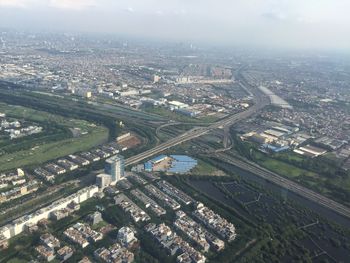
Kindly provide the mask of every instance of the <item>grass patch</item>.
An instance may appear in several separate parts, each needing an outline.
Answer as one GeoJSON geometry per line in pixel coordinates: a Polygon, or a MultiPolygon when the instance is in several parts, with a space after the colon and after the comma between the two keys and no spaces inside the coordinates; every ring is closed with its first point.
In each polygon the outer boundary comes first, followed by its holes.
{"type": "Polygon", "coordinates": [[[316,173],[302,169],[286,163],[273,159],[267,158],[263,158],[265,159],[258,159],[258,163],[264,167],[279,174],[283,175],[289,178],[295,178],[301,176],[315,177],[319,177],[316,173]]]}
{"type": "Polygon", "coordinates": [[[204,161],[205,160],[198,160],[198,164],[191,172],[192,175],[202,175],[200,176],[209,175],[217,175],[219,171],[216,167],[213,166],[209,163],[204,161]]]}
{"type": "Polygon", "coordinates": [[[48,143],[44,145],[39,146],[34,149],[25,150],[16,152],[16,153],[0,156],[0,166],[2,171],[24,166],[41,164],[47,161],[71,154],[76,152],[81,151],[87,150],[106,141],[108,134],[107,129],[101,127],[97,127],[95,131],[91,132],[89,135],[85,135],[79,138],[66,139],[62,141],[52,143],[48,143]]]}
{"type": "Polygon", "coordinates": [[[102,126],[98,126],[83,120],[67,118],[60,116],[20,106],[11,106],[1,103],[0,106],[0,111],[5,113],[9,116],[28,120],[41,123],[54,123],[65,128],[79,128],[82,133],[78,136],[52,142],[47,142],[43,139],[41,142],[40,137],[33,146],[32,144],[30,149],[24,148],[17,151],[0,155],[0,171],[3,171],[19,167],[42,164],[47,161],[80,151],[87,150],[106,141],[108,137],[108,129],[102,126]]]}
{"type": "Polygon", "coordinates": [[[99,222],[99,223],[92,226],[93,231],[94,230],[98,230],[97,231],[104,227],[108,225],[108,223],[104,221],[103,221],[99,222]]]}
{"type": "Polygon", "coordinates": [[[214,116],[207,116],[199,118],[194,118],[190,117],[174,112],[162,107],[147,107],[143,109],[143,110],[148,113],[154,114],[171,119],[175,121],[190,123],[211,123],[217,120],[218,119],[214,116]]]}

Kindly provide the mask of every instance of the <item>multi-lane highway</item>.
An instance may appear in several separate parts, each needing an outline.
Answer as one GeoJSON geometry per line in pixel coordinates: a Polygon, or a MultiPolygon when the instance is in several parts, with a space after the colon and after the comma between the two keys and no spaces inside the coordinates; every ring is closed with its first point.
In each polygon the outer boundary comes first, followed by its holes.
{"type": "Polygon", "coordinates": [[[245,79],[241,77],[239,70],[236,76],[237,80],[240,81],[240,84],[246,86],[244,87],[249,87],[250,92],[254,97],[254,105],[247,110],[233,115],[212,124],[212,125],[205,127],[196,127],[190,130],[155,147],[154,148],[129,158],[126,160],[125,165],[128,166],[137,163],[153,156],[163,151],[187,141],[197,138],[206,134],[215,129],[230,126],[240,121],[249,117],[258,112],[271,102],[270,101],[269,98],[262,93],[259,89],[248,84],[245,79]]]}
{"type": "Polygon", "coordinates": [[[197,127],[190,130],[155,147],[154,148],[129,158],[126,160],[125,165],[128,166],[139,162],[150,157],[182,143],[204,135],[215,129],[220,128],[231,125],[249,117],[254,114],[260,110],[268,104],[268,100],[263,95],[259,94],[258,98],[253,106],[247,110],[231,116],[215,123],[207,127],[197,127]]]}
{"type": "MultiPolygon", "coordinates": [[[[126,160],[126,166],[134,164],[151,157],[163,151],[187,141],[197,138],[206,134],[215,129],[230,126],[238,122],[251,116],[259,111],[269,104],[270,100],[256,88],[251,86],[239,75],[240,79],[240,83],[246,87],[249,87],[249,90],[254,97],[255,104],[247,110],[226,118],[206,127],[197,127],[190,130],[181,135],[178,136],[147,151],[132,157],[126,160]]],[[[343,216],[350,218],[350,210],[349,208],[334,201],[298,184],[294,182],[282,177],[255,164],[250,162],[240,160],[222,153],[218,153],[220,159],[248,171],[304,197],[334,211],[343,216]]]]}
{"type": "Polygon", "coordinates": [[[243,161],[236,158],[228,155],[224,153],[220,153],[215,156],[224,162],[229,163],[244,170],[252,173],[286,189],[304,197],[321,205],[336,212],[341,215],[350,218],[350,210],[349,208],[315,192],[281,176],[266,169],[260,167],[254,163],[247,161],[243,161]]]}

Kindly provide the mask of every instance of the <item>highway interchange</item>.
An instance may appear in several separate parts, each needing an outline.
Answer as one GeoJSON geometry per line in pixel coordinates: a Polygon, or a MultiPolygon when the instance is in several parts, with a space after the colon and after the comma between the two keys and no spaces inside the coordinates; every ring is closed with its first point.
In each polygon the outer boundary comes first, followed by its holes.
{"type": "MultiPolygon", "coordinates": [[[[262,109],[269,104],[269,98],[264,95],[261,91],[254,87],[250,86],[252,92],[254,96],[254,105],[247,110],[233,115],[217,122],[209,126],[205,127],[196,127],[176,137],[171,139],[166,142],[159,145],[149,150],[134,156],[127,159],[125,165],[128,166],[137,163],[153,156],[154,155],[187,141],[191,140],[204,135],[216,129],[221,128],[232,125],[240,121],[249,117],[258,112],[262,109]]],[[[245,83],[243,84],[247,86],[249,84],[245,83]]]]}
{"type": "MultiPolygon", "coordinates": [[[[206,127],[196,127],[149,150],[129,158],[126,160],[125,165],[128,166],[135,164],[162,152],[172,147],[199,137],[204,135],[216,129],[230,126],[242,120],[250,117],[261,110],[270,103],[270,99],[263,94],[256,87],[250,86],[238,72],[236,75],[242,85],[249,88],[250,93],[254,96],[255,104],[247,110],[226,118],[206,127]]],[[[350,218],[350,209],[347,207],[324,196],[313,191],[281,176],[265,169],[249,161],[244,161],[228,156],[224,153],[220,153],[215,155],[226,162],[234,165],[242,169],[250,172],[286,189],[306,198],[327,208],[345,217],[350,218]]]]}

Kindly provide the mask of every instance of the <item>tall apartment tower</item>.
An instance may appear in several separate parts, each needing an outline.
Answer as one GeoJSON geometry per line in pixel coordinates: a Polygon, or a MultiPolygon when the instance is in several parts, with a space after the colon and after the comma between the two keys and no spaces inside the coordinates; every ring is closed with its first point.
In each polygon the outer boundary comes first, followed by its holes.
{"type": "Polygon", "coordinates": [[[114,184],[118,181],[124,177],[124,157],[120,155],[116,155],[112,157],[107,159],[105,165],[105,173],[111,175],[112,183],[113,184],[114,184]]]}

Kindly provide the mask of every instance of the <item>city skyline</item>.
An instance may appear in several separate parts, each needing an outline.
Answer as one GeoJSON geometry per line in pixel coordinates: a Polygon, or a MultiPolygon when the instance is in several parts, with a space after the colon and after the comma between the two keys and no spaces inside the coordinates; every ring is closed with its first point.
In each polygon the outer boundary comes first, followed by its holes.
{"type": "Polygon", "coordinates": [[[0,25],[5,28],[29,29],[34,30],[100,33],[108,33],[157,39],[208,43],[229,46],[247,46],[273,48],[314,49],[349,50],[350,38],[347,33],[349,31],[350,19],[347,14],[350,7],[350,2],[342,0],[332,1],[328,0],[316,1],[312,0],[307,2],[286,0],[282,1],[260,1],[256,0],[246,1],[239,0],[233,1],[222,0],[214,2],[210,1],[186,1],[180,0],[169,2],[154,0],[148,1],[74,0],[0,0],[0,25]]]}
{"type": "Polygon", "coordinates": [[[305,263],[348,262],[350,250],[350,36],[349,0],[219,0],[215,1],[203,0],[0,0],[0,262],[16,263],[61,262],[91,263],[95,262],[152,263],[272,263],[305,263]]]}

